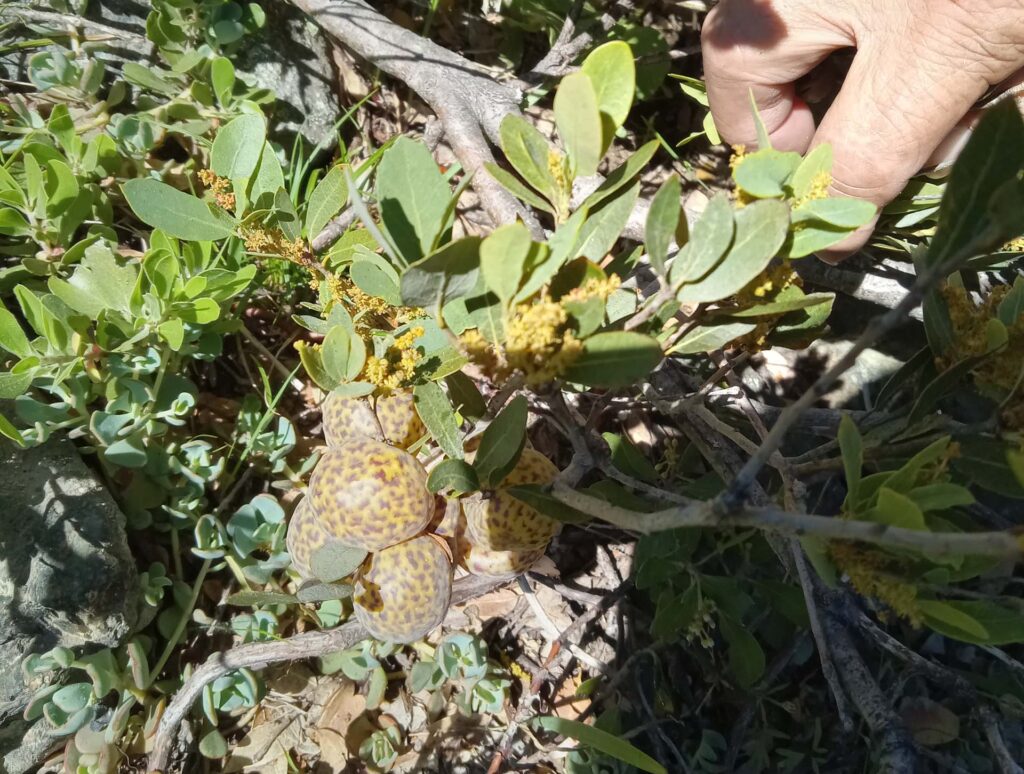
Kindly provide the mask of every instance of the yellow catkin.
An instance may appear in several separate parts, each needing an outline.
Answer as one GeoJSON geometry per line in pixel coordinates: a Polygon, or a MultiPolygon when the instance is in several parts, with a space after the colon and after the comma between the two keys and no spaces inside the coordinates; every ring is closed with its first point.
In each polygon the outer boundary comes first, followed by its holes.
{"type": "Polygon", "coordinates": [[[815,174],[811,181],[807,193],[791,202],[794,209],[801,207],[811,201],[824,199],[828,197],[828,192],[833,180],[831,175],[828,171],[822,170],[815,174]]]}
{"type": "Polygon", "coordinates": [[[200,180],[211,192],[216,203],[223,208],[233,210],[235,206],[235,194],[229,191],[231,184],[229,180],[219,177],[209,169],[204,169],[199,171],[198,175],[200,180]]]}
{"type": "Polygon", "coordinates": [[[560,303],[573,302],[583,302],[597,297],[605,302],[621,285],[621,280],[617,275],[613,274],[604,278],[591,278],[586,281],[583,286],[573,289],[560,299],[560,303]]]}
{"type": "Polygon", "coordinates": [[[837,540],[829,545],[829,556],[838,568],[845,573],[854,589],[863,596],[874,598],[881,602],[894,614],[915,626],[921,626],[922,618],[917,601],[918,591],[916,586],[901,579],[892,573],[899,568],[897,560],[879,551],[865,548],[858,544],[837,540]]]}
{"type": "Polygon", "coordinates": [[[368,356],[363,371],[363,378],[377,387],[378,394],[386,395],[404,386],[415,376],[415,370],[423,356],[415,346],[415,340],[424,335],[424,328],[417,326],[410,329],[405,333],[395,339],[382,356],[368,356]]]}
{"type": "MultiPolygon", "coordinates": [[[[987,332],[989,321],[998,317],[998,307],[1009,291],[1009,286],[995,287],[980,304],[975,304],[965,288],[947,283],[941,290],[954,334],[950,350],[936,360],[936,364],[941,370],[970,357],[985,354],[989,346],[987,332]]],[[[1003,408],[1001,418],[1006,426],[1013,429],[1024,429],[1024,398],[1018,385],[1024,365],[1024,314],[1007,327],[1008,338],[1006,345],[997,354],[982,361],[973,370],[974,381],[983,392],[989,392],[993,398],[1000,401],[1016,388],[1016,398],[1003,408]]]]}
{"type": "Polygon", "coordinates": [[[546,383],[563,374],[582,351],[583,345],[567,327],[569,316],[563,305],[544,295],[532,304],[520,305],[506,327],[505,347],[505,359],[510,367],[522,372],[528,385],[535,385],[546,383]]]}

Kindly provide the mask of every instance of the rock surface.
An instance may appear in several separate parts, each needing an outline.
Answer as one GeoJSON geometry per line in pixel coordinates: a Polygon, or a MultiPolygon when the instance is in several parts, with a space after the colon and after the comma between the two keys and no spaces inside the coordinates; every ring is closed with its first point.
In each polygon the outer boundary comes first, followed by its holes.
{"type": "Polygon", "coordinates": [[[62,645],[80,650],[122,643],[137,623],[141,592],[136,567],[127,545],[123,517],[110,495],[83,462],[70,441],[54,439],[37,448],[20,450],[0,440],[0,596],[0,742],[1,770],[16,774],[30,769],[54,742],[37,728],[30,733],[20,714],[33,689],[23,684],[20,662],[25,655],[62,645]]]}

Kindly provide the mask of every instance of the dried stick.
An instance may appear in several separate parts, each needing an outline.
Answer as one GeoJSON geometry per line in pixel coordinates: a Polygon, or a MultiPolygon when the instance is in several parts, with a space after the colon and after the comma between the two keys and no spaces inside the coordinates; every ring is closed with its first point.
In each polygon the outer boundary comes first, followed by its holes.
{"type": "Polygon", "coordinates": [[[539,227],[533,215],[527,211],[483,169],[483,164],[494,160],[487,140],[498,144],[500,122],[509,113],[518,113],[522,95],[518,89],[498,82],[478,65],[392,22],[361,0],[290,0],[299,8],[311,16],[326,32],[363,59],[410,87],[433,109],[443,124],[448,141],[467,174],[473,175],[473,185],[485,210],[495,224],[510,222],[519,217],[539,233],[539,227]]]}
{"type": "Polygon", "coordinates": [[[751,485],[764,466],[781,445],[790,428],[796,421],[802,412],[824,396],[833,385],[856,361],[858,356],[906,318],[910,311],[917,307],[927,293],[962,263],[998,242],[998,234],[991,228],[945,260],[931,266],[920,273],[904,298],[893,308],[871,321],[861,335],[839,360],[815,381],[813,385],[798,399],[784,410],[755,455],[751,457],[716,503],[719,510],[725,513],[741,508],[751,485]]]}
{"type": "Polygon", "coordinates": [[[994,755],[1000,774],[1024,774],[1024,769],[1014,759],[1006,745],[1002,735],[999,719],[990,707],[982,705],[977,710],[977,714],[982,724],[987,739],[994,755]]]}
{"type": "Polygon", "coordinates": [[[1011,532],[926,532],[880,524],[786,511],[773,505],[741,507],[738,511],[722,516],[715,508],[713,502],[699,502],[650,513],[641,513],[616,506],[597,498],[577,492],[556,481],[551,493],[563,503],[618,527],[646,534],[684,527],[708,527],[722,529],[745,527],[794,536],[811,535],[834,540],[854,541],[927,553],[942,557],[974,555],[1020,559],[1024,551],[1023,543],[1011,532]]]}
{"type": "MultiPolygon", "coordinates": [[[[214,654],[187,679],[168,705],[159,723],[153,750],[149,758],[147,770],[151,774],[167,771],[179,726],[205,686],[232,671],[243,668],[261,669],[275,663],[313,658],[344,649],[371,636],[359,623],[352,621],[332,630],[308,632],[277,641],[251,643],[214,654]]],[[[457,605],[481,595],[508,580],[471,576],[456,581],[453,589],[451,605],[457,605]]]]}

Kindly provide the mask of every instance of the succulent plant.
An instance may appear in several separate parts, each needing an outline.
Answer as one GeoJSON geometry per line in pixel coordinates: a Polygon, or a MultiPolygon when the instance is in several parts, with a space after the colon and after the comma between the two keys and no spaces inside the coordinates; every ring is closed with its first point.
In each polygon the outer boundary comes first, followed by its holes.
{"type": "Polygon", "coordinates": [[[319,462],[311,477],[309,488],[309,499],[319,518],[319,524],[328,534],[345,544],[374,552],[398,544],[421,533],[431,521],[435,511],[435,498],[426,488],[427,474],[423,467],[410,453],[375,440],[363,439],[349,441],[341,446],[330,449],[319,462]]]}
{"type": "Polygon", "coordinates": [[[328,394],[322,406],[323,429],[327,445],[331,447],[340,446],[348,441],[364,438],[387,442],[406,449],[426,433],[426,428],[415,410],[412,392],[396,392],[391,395],[372,399],[346,397],[333,392],[328,394]]]}
{"type": "Polygon", "coordinates": [[[441,623],[449,606],[452,586],[452,563],[449,551],[443,541],[431,535],[421,535],[373,554],[356,579],[356,591],[353,597],[355,616],[374,638],[399,643],[413,642],[422,638],[441,623]]]}
{"type": "Polygon", "coordinates": [[[474,495],[464,499],[463,506],[467,524],[466,533],[474,547],[488,551],[529,551],[544,547],[559,530],[559,523],[506,492],[508,487],[524,484],[549,484],[559,472],[556,466],[540,453],[532,449],[524,449],[514,469],[503,479],[495,490],[474,495]]]}
{"type": "Polygon", "coordinates": [[[456,538],[456,557],[458,564],[471,574],[500,578],[511,578],[528,570],[545,554],[545,547],[520,551],[512,550],[499,551],[486,549],[474,543],[471,537],[467,534],[465,518],[460,520],[456,538]]]}
{"type": "Polygon", "coordinates": [[[312,579],[314,575],[311,570],[311,560],[314,553],[328,543],[331,537],[319,522],[319,518],[308,497],[301,500],[295,509],[288,526],[286,542],[292,565],[303,579],[312,579]]]}

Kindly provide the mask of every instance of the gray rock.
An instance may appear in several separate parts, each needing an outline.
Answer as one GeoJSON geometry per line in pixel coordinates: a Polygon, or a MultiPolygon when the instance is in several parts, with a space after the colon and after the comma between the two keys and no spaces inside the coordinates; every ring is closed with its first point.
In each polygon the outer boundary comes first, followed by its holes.
{"type": "Polygon", "coordinates": [[[35,687],[24,685],[20,664],[26,654],[43,652],[60,645],[83,650],[123,643],[137,623],[141,592],[137,570],[125,540],[124,519],[111,496],[82,461],[70,441],[56,438],[37,448],[22,450],[0,441],[0,653],[0,753],[3,770],[16,774],[31,768],[55,741],[37,727],[30,732],[20,713],[35,687]]]}
{"type": "MultiPolygon", "coordinates": [[[[298,132],[313,146],[330,139],[342,112],[338,97],[337,73],[331,53],[331,44],[321,30],[298,9],[286,2],[263,3],[267,19],[264,27],[259,33],[246,37],[233,58],[238,73],[252,84],[275,91],[278,100],[274,110],[274,128],[281,135],[298,132]]],[[[119,37],[108,44],[110,60],[146,60],[152,48],[145,38],[145,23],[151,5],[133,0],[93,0],[88,4],[85,17],[78,22],[85,25],[87,32],[115,34],[119,37]],[[102,26],[89,30],[89,23],[102,26]]],[[[39,25],[66,27],[60,16],[30,2],[21,7],[0,7],[0,21],[11,21],[19,17],[39,25]]],[[[5,79],[25,82],[27,78],[25,70],[28,59],[36,50],[4,52],[0,57],[0,72],[5,79]]]]}

